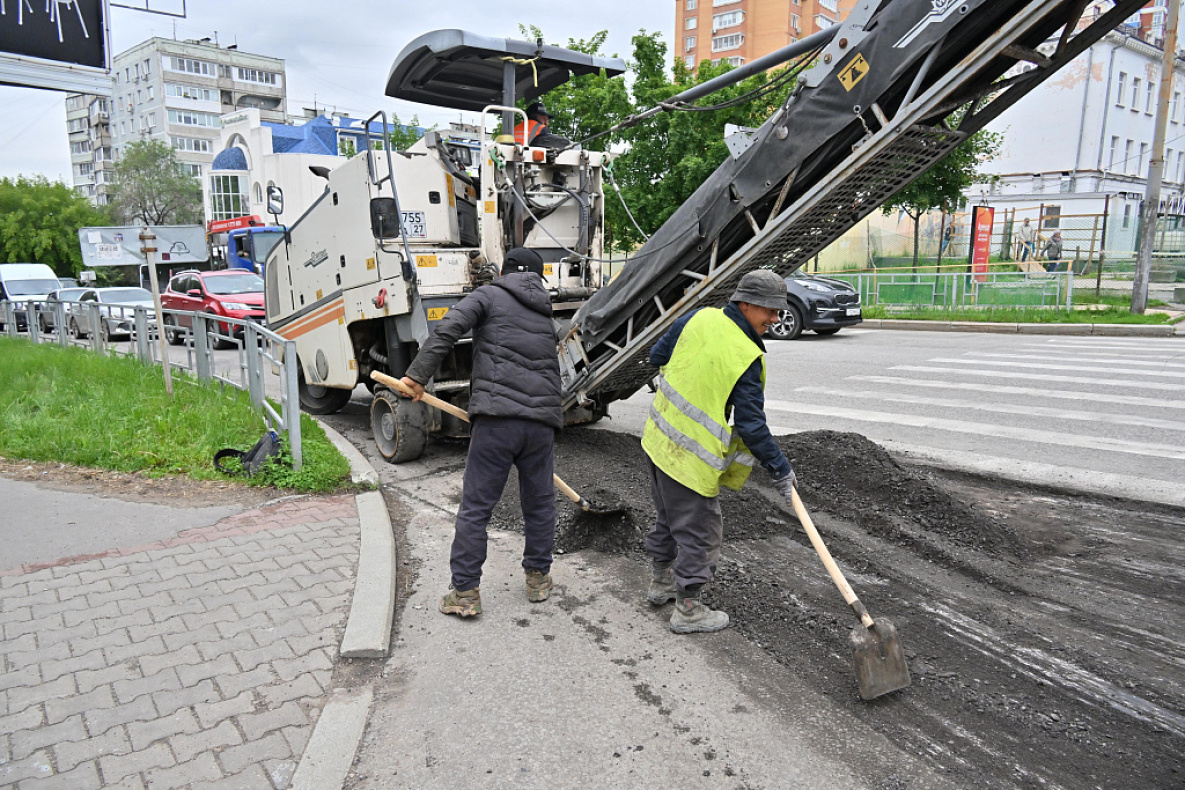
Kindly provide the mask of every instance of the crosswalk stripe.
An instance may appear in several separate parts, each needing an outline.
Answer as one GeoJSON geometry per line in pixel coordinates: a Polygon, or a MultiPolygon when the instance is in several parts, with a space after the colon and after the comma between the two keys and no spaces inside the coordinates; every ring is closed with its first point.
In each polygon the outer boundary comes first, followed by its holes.
{"type": "Polygon", "coordinates": [[[978,376],[1002,379],[1022,379],[1028,381],[1045,381],[1065,383],[1074,383],[1150,390],[1181,391],[1181,385],[1173,383],[1147,382],[1143,381],[1138,382],[1081,377],[1014,372],[995,370],[970,370],[923,366],[893,366],[890,370],[949,374],[954,373],[965,376],[978,376]]]}
{"type": "Polygon", "coordinates": [[[1185,371],[1181,372],[1167,371],[1147,371],[1122,368],[1098,367],[1036,363],[1000,362],[986,363],[982,360],[959,358],[935,358],[927,361],[939,363],[963,365],[974,364],[978,365],[989,364],[1007,367],[1047,370],[1061,370],[1083,372],[1093,372],[1137,376],[1161,376],[1181,378],[1185,378],[1185,371]]]}
{"type": "MultiPolygon", "coordinates": [[[[863,398],[872,401],[904,403],[926,406],[1013,414],[1017,414],[1017,405],[1012,403],[1000,403],[996,404],[962,400],[935,398],[879,391],[849,391],[807,386],[796,388],[795,391],[827,395],[842,398],[863,398]]],[[[1176,421],[1147,418],[1112,413],[1084,412],[1030,405],[1026,403],[1023,407],[1024,415],[1076,421],[1126,425],[1172,431],[1185,431],[1185,421],[1176,421]]]]}
{"type": "Polygon", "coordinates": [[[1029,344],[1016,347],[1018,350],[1060,353],[1072,353],[1077,357],[1088,357],[1100,355],[1107,355],[1111,356],[1122,353],[1124,358],[1132,358],[1158,360],[1164,360],[1185,359],[1185,348],[1179,353],[1174,353],[1170,348],[1162,351],[1144,351],[1136,348],[1120,347],[1070,347],[1029,344]]]}
{"type": "Polygon", "coordinates": [[[1176,409],[1185,409],[1185,401],[1109,394],[1104,397],[1097,393],[1039,388],[1020,387],[962,382],[950,382],[911,378],[869,375],[871,376],[850,376],[847,380],[925,388],[948,389],[1042,398],[1088,401],[1094,403],[1104,400],[1107,404],[1176,409]]]}
{"type": "Polygon", "coordinates": [[[1103,437],[1075,436],[1056,432],[920,416],[915,414],[903,414],[871,411],[774,400],[766,403],[767,410],[810,414],[854,421],[899,425],[1031,442],[1156,457],[1177,460],[1185,460],[1185,447],[1128,441],[1103,437]]]}
{"type": "MultiPolygon", "coordinates": [[[[1148,361],[1132,359],[1128,357],[1093,357],[1086,359],[1080,356],[1071,356],[1055,354],[1014,354],[969,352],[967,356],[976,358],[993,359],[1046,360],[1071,362],[1078,361],[1085,361],[1091,363],[1112,363],[1145,366],[1155,366],[1165,368],[1185,368],[1185,363],[1175,363],[1164,361],[1148,360],[1148,361]]],[[[1175,358],[1170,356],[1162,359],[1170,359],[1175,358]]],[[[1180,359],[1185,359],[1183,354],[1180,359]]]]}

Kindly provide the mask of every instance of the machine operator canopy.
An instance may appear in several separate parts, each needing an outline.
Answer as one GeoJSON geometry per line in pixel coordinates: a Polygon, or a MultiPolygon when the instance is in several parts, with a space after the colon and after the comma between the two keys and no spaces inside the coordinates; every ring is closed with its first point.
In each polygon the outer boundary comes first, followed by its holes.
{"type": "Polygon", "coordinates": [[[624,73],[626,65],[622,59],[599,57],[559,47],[512,39],[488,37],[457,29],[432,31],[411,41],[397,57],[390,72],[385,92],[387,96],[442,107],[479,112],[489,105],[512,106],[517,99],[529,101],[566,82],[573,76],[595,73],[602,70],[611,77],[624,73]],[[509,80],[513,74],[512,95],[506,96],[509,80]]]}

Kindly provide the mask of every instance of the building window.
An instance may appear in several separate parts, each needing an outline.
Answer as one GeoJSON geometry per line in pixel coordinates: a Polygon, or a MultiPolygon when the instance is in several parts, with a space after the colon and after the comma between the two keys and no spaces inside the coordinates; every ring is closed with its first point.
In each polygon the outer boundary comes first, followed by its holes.
{"type": "Polygon", "coordinates": [[[714,15],[712,21],[713,31],[741,24],[744,17],[744,12],[740,10],[714,15]]]}
{"type": "Polygon", "coordinates": [[[143,72],[146,77],[151,73],[151,63],[150,59],[145,59],[143,62],[143,72]]]}
{"type": "Polygon", "coordinates": [[[262,204],[264,199],[262,187],[258,182],[254,186],[254,202],[258,204],[262,204]]]}
{"type": "Polygon", "coordinates": [[[94,170],[94,164],[90,162],[84,162],[86,163],[81,163],[75,166],[78,176],[88,176],[92,174],[94,170]]]}
{"type": "Polygon", "coordinates": [[[73,133],[86,131],[88,128],[88,118],[80,118],[68,121],[68,133],[73,133]]]}
{"type": "Polygon", "coordinates": [[[149,130],[153,129],[157,125],[156,114],[155,112],[150,112],[147,116],[147,126],[149,130]]]}
{"type": "Polygon", "coordinates": [[[237,70],[239,80],[271,85],[276,85],[278,81],[278,74],[273,72],[239,67],[237,70]]]}
{"type": "Polygon", "coordinates": [[[189,163],[181,163],[181,172],[195,178],[201,178],[202,174],[202,165],[189,163]]]}
{"type": "Polygon", "coordinates": [[[815,25],[820,31],[828,28],[836,24],[835,20],[832,19],[823,15],[816,15],[814,18],[815,25]]]}
{"type": "Polygon", "coordinates": [[[146,90],[147,92],[147,100],[150,102],[154,100],[154,86],[148,86],[146,90]]]}
{"type": "Polygon", "coordinates": [[[198,153],[210,153],[211,145],[211,141],[206,139],[195,138],[179,136],[172,136],[171,140],[174,150],[198,153]]]}
{"type": "Polygon", "coordinates": [[[1034,193],[1040,193],[1044,192],[1044,179],[1042,174],[1032,174],[1031,191],[1034,193]]]}
{"type": "Polygon", "coordinates": [[[1125,205],[1124,210],[1122,224],[1122,228],[1126,229],[1129,228],[1131,219],[1131,205],[1125,205]]]}
{"type": "Polygon", "coordinates": [[[1108,170],[1113,171],[1115,167],[1117,151],[1119,142],[1119,138],[1116,136],[1111,136],[1108,170]]]}
{"type": "Polygon", "coordinates": [[[1060,228],[1060,206],[1047,206],[1043,207],[1045,212],[1043,221],[1041,224],[1042,229],[1056,229],[1060,228]]]}
{"type": "Polygon", "coordinates": [[[213,175],[210,180],[211,220],[226,219],[243,216],[249,213],[247,200],[242,188],[242,179],[236,175],[213,175]]]}
{"type": "Polygon", "coordinates": [[[697,39],[696,36],[689,36],[685,38],[685,50],[688,51],[695,49],[697,39]]]}
{"type": "Polygon", "coordinates": [[[71,155],[81,155],[90,153],[91,149],[91,143],[87,140],[76,142],[71,142],[70,147],[71,155]]]}
{"type": "Polygon", "coordinates": [[[1129,139],[1125,141],[1124,158],[1122,172],[1129,172],[1132,165],[1132,155],[1133,141],[1129,139]]]}
{"type": "Polygon", "coordinates": [[[741,46],[744,41],[744,34],[730,34],[732,35],[721,36],[712,38],[712,51],[717,52],[737,48],[741,46]]]}
{"type": "Polygon", "coordinates": [[[1144,172],[1144,158],[1148,147],[1147,143],[1140,143],[1139,154],[1137,162],[1137,174],[1140,174],[1144,172]]]}
{"type": "Polygon", "coordinates": [[[1116,106],[1123,107],[1123,99],[1126,89],[1127,73],[1120,71],[1118,77],[1117,90],[1115,102],[1116,106]]]}
{"type": "Polygon", "coordinates": [[[790,27],[796,34],[801,32],[801,26],[800,16],[797,14],[790,14],[790,27]]]}
{"type": "Polygon", "coordinates": [[[734,56],[730,57],[722,58],[716,62],[723,62],[732,67],[738,67],[744,64],[745,61],[743,57],[739,56],[734,56]]]}
{"type": "Polygon", "coordinates": [[[694,69],[695,65],[695,59],[693,55],[686,55],[684,59],[685,64],[688,69],[694,69]]]}
{"type": "Polygon", "coordinates": [[[1178,123],[1178,109],[1180,102],[1180,97],[1181,95],[1179,91],[1174,91],[1172,95],[1170,114],[1170,118],[1173,123],[1178,123]]]}
{"type": "Polygon", "coordinates": [[[199,126],[205,127],[218,128],[220,124],[219,116],[214,114],[194,111],[178,110],[169,109],[168,114],[169,123],[173,124],[199,126]]]}
{"type": "Polygon", "coordinates": [[[1176,170],[1178,182],[1185,182],[1185,152],[1177,152],[1177,163],[1176,170]]]}
{"type": "Polygon", "coordinates": [[[697,0],[686,0],[685,5],[685,9],[690,11],[691,10],[695,10],[697,7],[697,0]]]}
{"type": "Polygon", "coordinates": [[[1145,101],[1144,112],[1148,115],[1152,115],[1152,104],[1154,88],[1154,83],[1150,80],[1146,82],[1145,101]]]}
{"type": "Polygon", "coordinates": [[[716,7],[734,4],[735,3],[740,2],[740,0],[713,0],[712,7],[716,7]]]}
{"type": "Polygon", "coordinates": [[[170,66],[173,71],[196,74],[207,76],[214,76],[213,64],[203,61],[186,58],[170,57],[170,66]]]}
{"type": "Polygon", "coordinates": [[[697,28],[697,24],[698,20],[696,17],[688,17],[685,21],[685,30],[693,30],[697,28]]]}
{"type": "Polygon", "coordinates": [[[835,13],[838,13],[838,4],[837,0],[819,0],[819,5],[825,9],[829,10],[835,13]]]}
{"type": "Polygon", "coordinates": [[[165,83],[166,96],[203,101],[214,102],[219,102],[218,92],[213,89],[195,86],[172,83],[165,83]]]}
{"type": "Polygon", "coordinates": [[[1137,77],[1132,80],[1131,100],[1130,107],[1132,111],[1138,111],[1138,102],[1140,91],[1141,79],[1137,77]]]}

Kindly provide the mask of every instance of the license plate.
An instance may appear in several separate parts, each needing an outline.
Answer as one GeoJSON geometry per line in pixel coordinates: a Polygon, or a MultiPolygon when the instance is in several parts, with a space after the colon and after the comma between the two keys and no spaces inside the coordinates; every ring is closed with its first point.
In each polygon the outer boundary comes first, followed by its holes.
{"type": "Polygon", "coordinates": [[[402,214],[402,221],[405,232],[409,238],[427,238],[425,213],[421,211],[404,211],[402,214]]]}
{"type": "Polygon", "coordinates": [[[861,308],[848,308],[846,311],[846,315],[850,317],[853,316],[861,316],[861,308]]]}

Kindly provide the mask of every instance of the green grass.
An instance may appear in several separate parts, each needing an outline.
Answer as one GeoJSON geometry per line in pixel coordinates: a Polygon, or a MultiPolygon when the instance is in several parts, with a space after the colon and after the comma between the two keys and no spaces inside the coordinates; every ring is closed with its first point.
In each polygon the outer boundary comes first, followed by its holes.
{"type": "MultiPolygon", "coordinates": [[[[0,455],[36,461],[52,461],[154,476],[177,475],[200,479],[226,479],[213,466],[213,453],[228,446],[247,451],[263,434],[265,426],[259,413],[251,406],[247,393],[232,388],[198,384],[192,377],[173,374],[174,397],[167,394],[161,369],[128,358],[100,355],[82,349],[33,344],[25,340],[0,337],[0,455]]],[[[303,468],[294,473],[285,439],[285,454],[252,478],[238,478],[252,485],[280,487],[305,492],[325,492],[347,489],[349,485],[349,466],[315,421],[302,413],[303,468]]]]}
{"type": "Polygon", "coordinates": [[[862,311],[865,319],[884,319],[991,322],[1000,323],[1072,323],[1095,324],[1169,324],[1169,318],[1162,314],[1134,314],[1126,307],[1108,306],[1100,310],[1081,310],[1067,311],[1063,309],[1045,308],[1001,307],[978,309],[937,309],[933,308],[895,309],[891,310],[881,305],[866,305],[862,311]]]}

